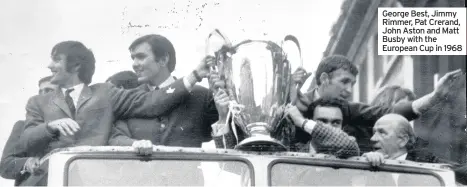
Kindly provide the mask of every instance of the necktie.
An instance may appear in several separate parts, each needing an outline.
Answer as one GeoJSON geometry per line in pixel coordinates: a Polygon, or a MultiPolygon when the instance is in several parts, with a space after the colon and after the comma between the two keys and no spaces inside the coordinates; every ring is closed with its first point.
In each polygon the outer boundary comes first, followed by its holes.
{"type": "Polygon", "coordinates": [[[71,92],[75,90],[72,88],[65,91],[65,100],[69,108],[72,115],[72,119],[74,119],[75,118],[76,108],[75,108],[73,100],[70,95],[71,92]]]}

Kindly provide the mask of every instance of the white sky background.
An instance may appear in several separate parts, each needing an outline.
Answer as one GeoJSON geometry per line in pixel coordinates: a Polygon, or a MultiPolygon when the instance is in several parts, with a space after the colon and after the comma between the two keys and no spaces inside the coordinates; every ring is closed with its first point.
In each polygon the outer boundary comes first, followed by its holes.
{"type": "MultiPolygon", "coordinates": [[[[175,46],[177,57],[177,64],[173,74],[178,77],[188,74],[195,67],[205,54],[205,38],[215,28],[219,28],[234,44],[246,39],[265,39],[279,42],[288,34],[295,35],[299,40],[302,48],[304,67],[309,71],[314,71],[328,43],[330,30],[339,15],[342,0],[323,1],[299,0],[210,0],[202,1],[198,0],[156,1],[102,0],[98,1],[84,0],[77,1],[57,0],[40,1],[32,0],[2,0],[0,4],[0,81],[3,88],[0,94],[0,150],[2,150],[14,123],[18,120],[24,119],[25,111],[24,107],[29,97],[37,93],[37,81],[42,77],[49,75],[50,71],[46,67],[50,61],[50,50],[56,43],[66,40],[79,40],[94,51],[96,59],[96,72],[93,78],[93,83],[102,82],[118,71],[131,70],[131,60],[127,49],[130,43],[140,35],[154,33],[166,36],[175,46]],[[133,25],[141,25],[143,28],[129,27],[129,21],[133,25]]],[[[0,179],[0,186],[13,185],[11,181],[0,179]]]]}

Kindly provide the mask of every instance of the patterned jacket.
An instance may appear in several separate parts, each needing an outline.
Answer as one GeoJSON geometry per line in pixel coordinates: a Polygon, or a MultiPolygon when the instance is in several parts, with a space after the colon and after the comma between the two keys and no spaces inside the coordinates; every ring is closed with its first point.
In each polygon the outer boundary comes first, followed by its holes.
{"type": "MultiPolygon", "coordinates": [[[[343,131],[339,129],[321,124],[317,123],[313,130],[311,134],[311,142],[314,146],[317,153],[320,153],[333,155],[339,158],[346,158],[354,156],[359,156],[360,152],[358,145],[355,139],[347,134],[343,131]]],[[[213,137],[217,148],[224,148],[231,149],[235,147],[237,142],[235,136],[231,130],[230,132],[222,136],[213,137]]],[[[303,152],[310,150],[305,148],[297,150],[303,152]]],[[[303,147],[308,147],[307,145],[303,147]]]]}

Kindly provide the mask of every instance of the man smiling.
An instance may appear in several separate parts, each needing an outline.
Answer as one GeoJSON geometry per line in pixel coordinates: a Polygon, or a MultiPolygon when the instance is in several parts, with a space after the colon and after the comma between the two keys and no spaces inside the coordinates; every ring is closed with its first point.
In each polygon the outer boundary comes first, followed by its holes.
{"type": "MultiPolygon", "coordinates": [[[[51,82],[61,87],[57,91],[30,98],[26,107],[26,119],[24,133],[18,142],[21,148],[28,151],[46,153],[54,149],[80,145],[95,146],[107,145],[114,121],[119,118],[144,117],[156,117],[168,112],[181,103],[190,93],[197,80],[207,76],[208,72],[207,61],[202,61],[194,71],[184,78],[173,82],[166,88],[149,92],[144,92],[136,89],[130,90],[119,89],[107,83],[90,85],[95,69],[95,62],[94,53],[80,42],[74,41],[64,41],[55,45],[51,51],[52,61],[48,67],[54,73],[51,82]],[[174,89],[173,93],[166,93],[168,88],[174,89]]],[[[30,177],[31,185],[44,184],[46,179],[43,175],[30,177]]]]}

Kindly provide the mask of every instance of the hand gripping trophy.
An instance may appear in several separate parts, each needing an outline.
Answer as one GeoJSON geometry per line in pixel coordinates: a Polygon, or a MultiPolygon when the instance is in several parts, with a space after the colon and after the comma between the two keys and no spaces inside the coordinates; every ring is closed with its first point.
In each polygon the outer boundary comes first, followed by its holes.
{"type": "MultiPolygon", "coordinates": [[[[291,74],[291,65],[282,47],[272,41],[256,40],[246,40],[235,45],[232,45],[228,38],[216,28],[208,37],[206,43],[206,51],[207,55],[214,55],[216,60],[211,65],[211,71],[218,73],[223,81],[225,81],[226,91],[231,100],[228,117],[231,126],[234,131],[234,135],[238,138],[235,126],[239,127],[248,138],[245,139],[237,144],[236,149],[248,151],[287,151],[289,146],[295,135],[295,126],[289,122],[283,112],[286,105],[292,102],[296,97],[291,95],[291,89],[297,89],[297,86],[292,85],[291,74]],[[253,52],[253,54],[241,55],[246,51],[248,52],[262,50],[264,54],[270,55],[269,59],[263,56],[255,60],[250,60],[250,56],[259,56],[253,52]],[[215,47],[213,43],[217,39],[221,41],[215,47]]],[[[297,40],[293,35],[288,35],[283,42],[288,40],[293,42],[300,48],[297,40]]]]}

